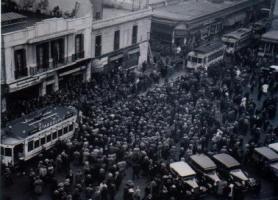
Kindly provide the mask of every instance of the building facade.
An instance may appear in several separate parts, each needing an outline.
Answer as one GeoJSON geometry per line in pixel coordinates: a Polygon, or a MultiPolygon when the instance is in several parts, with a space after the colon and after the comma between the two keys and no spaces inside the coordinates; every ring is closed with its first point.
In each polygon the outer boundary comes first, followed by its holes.
{"type": "Polygon", "coordinates": [[[136,11],[117,16],[112,18],[108,17],[101,20],[93,21],[92,26],[92,44],[93,70],[94,72],[98,71],[107,70],[120,67],[124,69],[130,69],[137,66],[142,64],[145,61],[147,61],[148,55],[149,43],[149,39],[151,24],[151,9],[144,9],[142,10],[136,11]]]}
{"type": "Polygon", "coordinates": [[[2,14],[2,24],[6,20],[5,26],[2,26],[2,49],[1,84],[2,92],[1,96],[2,104],[2,111],[6,111],[6,104],[12,101],[27,97],[43,96],[48,93],[55,91],[62,87],[69,78],[73,76],[84,81],[90,80],[91,76],[91,31],[92,17],[90,13],[87,16],[66,18],[62,17],[56,17],[25,11],[20,13],[10,12],[2,14]]]}
{"type": "Polygon", "coordinates": [[[190,0],[186,1],[181,1],[174,3],[164,4],[154,8],[152,22],[151,39],[160,43],[164,43],[171,47],[179,46],[183,46],[188,50],[190,50],[213,38],[217,38],[225,32],[230,31],[242,26],[246,26],[259,19],[260,17],[261,10],[267,8],[273,13],[273,11],[275,0],[255,0],[251,1],[247,0],[239,0],[235,1],[227,0],[221,0],[217,1],[209,0],[190,0]]]}

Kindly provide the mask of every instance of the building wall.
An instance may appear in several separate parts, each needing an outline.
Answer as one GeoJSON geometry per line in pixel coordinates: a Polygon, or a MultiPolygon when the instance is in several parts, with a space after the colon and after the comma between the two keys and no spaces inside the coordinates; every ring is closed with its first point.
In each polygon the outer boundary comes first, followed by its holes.
{"type": "Polygon", "coordinates": [[[48,19],[38,23],[31,27],[18,31],[5,34],[2,34],[3,48],[5,56],[6,84],[9,84],[16,81],[14,74],[15,67],[14,60],[14,52],[16,49],[23,48],[26,50],[26,65],[29,72],[31,67],[37,66],[36,59],[36,48],[37,42],[35,43],[29,44],[32,40],[37,39],[39,43],[44,41],[46,37],[52,38],[49,40],[55,39],[57,34],[61,37],[65,38],[65,57],[70,56],[75,53],[74,43],[75,44],[74,36],[79,33],[84,33],[84,44],[85,58],[91,58],[91,17],[82,17],[84,18],[68,19],[58,18],[54,18],[48,19]],[[65,35],[60,35],[61,33],[65,33],[65,35]],[[68,36],[67,33],[71,33],[68,36]]]}
{"type": "Polygon", "coordinates": [[[151,26],[151,10],[142,10],[144,11],[133,12],[129,15],[124,16],[116,18],[105,20],[101,20],[95,23],[93,21],[92,42],[92,57],[95,58],[95,39],[97,35],[102,35],[102,50],[101,55],[106,55],[114,52],[114,32],[120,29],[120,49],[117,51],[134,46],[138,46],[140,51],[139,64],[147,60],[148,46],[150,32],[151,26]],[[132,30],[134,25],[138,25],[137,40],[137,44],[132,44],[132,30]]]}
{"type": "MultiPolygon", "coordinates": [[[[120,30],[120,49],[128,47],[132,45],[132,30],[134,25],[138,25],[138,29],[137,42],[140,43],[148,40],[148,34],[150,30],[151,23],[151,19],[146,18],[138,20],[124,23],[124,24],[117,25],[98,30],[93,31],[92,36],[92,45],[94,48],[95,41],[95,37],[98,35],[102,35],[102,54],[106,54],[114,51],[114,32],[118,30],[120,30]]],[[[95,50],[93,47],[92,52],[93,57],[95,57],[95,50]]]]}

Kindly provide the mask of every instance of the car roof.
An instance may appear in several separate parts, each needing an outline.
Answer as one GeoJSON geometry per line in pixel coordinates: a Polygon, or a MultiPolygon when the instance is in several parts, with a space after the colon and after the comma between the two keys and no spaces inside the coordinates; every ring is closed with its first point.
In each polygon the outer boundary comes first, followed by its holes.
{"type": "Polygon", "coordinates": [[[197,155],[193,155],[190,157],[193,161],[195,163],[200,167],[205,170],[209,170],[216,169],[216,165],[214,161],[212,161],[209,157],[204,154],[195,154],[197,155]]]}
{"type": "Polygon", "coordinates": [[[277,152],[278,152],[278,141],[277,143],[273,143],[268,145],[268,147],[277,152]]]}
{"type": "Polygon", "coordinates": [[[255,148],[255,152],[256,152],[268,160],[273,161],[278,160],[278,154],[274,152],[274,151],[267,147],[257,147],[259,148],[255,148]]]}
{"type": "Polygon", "coordinates": [[[170,164],[170,168],[178,174],[179,176],[184,177],[195,175],[196,173],[187,163],[183,161],[178,161],[180,162],[175,162],[170,164]]]}
{"type": "Polygon", "coordinates": [[[219,162],[223,164],[225,167],[230,168],[235,167],[240,165],[240,163],[234,158],[230,155],[228,154],[223,153],[219,154],[216,154],[212,157],[215,159],[219,162]]]}

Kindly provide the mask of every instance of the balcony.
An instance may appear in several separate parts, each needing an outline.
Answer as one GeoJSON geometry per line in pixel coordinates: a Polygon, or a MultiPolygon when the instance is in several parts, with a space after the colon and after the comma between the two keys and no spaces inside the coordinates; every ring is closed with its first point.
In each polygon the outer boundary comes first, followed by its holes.
{"type": "Polygon", "coordinates": [[[24,68],[19,70],[15,70],[14,72],[15,76],[15,79],[18,79],[24,77],[28,75],[28,71],[27,67],[24,68]]]}
{"type": "Polygon", "coordinates": [[[30,75],[33,76],[37,74],[38,74],[51,70],[59,68],[63,66],[68,65],[74,63],[80,59],[84,58],[85,53],[83,50],[82,52],[73,54],[71,56],[65,57],[63,61],[57,62],[52,60],[52,59],[47,63],[44,64],[40,66],[34,66],[30,67],[30,75]]]}

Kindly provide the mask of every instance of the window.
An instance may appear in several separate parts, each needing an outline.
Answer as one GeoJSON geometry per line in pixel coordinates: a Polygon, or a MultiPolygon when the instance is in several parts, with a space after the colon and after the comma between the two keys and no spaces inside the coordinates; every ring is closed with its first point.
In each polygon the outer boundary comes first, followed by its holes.
{"type": "Polygon", "coordinates": [[[21,77],[27,76],[26,60],[26,56],[25,49],[19,49],[21,50],[17,50],[14,52],[15,68],[15,78],[17,79],[21,77]]]}
{"type": "Polygon", "coordinates": [[[15,62],[15,70],[18,71],[22,71],[25,67],[26,69],[26,56],[25,49],[19,49],[21,50],[17,50],[14,52],[15,62]]]}
{"type": "Polygon", "coordinates": [[[73,129],[73,125],[72,123],[69,127],[69,131],[72,131],[73,129]]]}
{"type": "Polygon", "coordinates": [[[34,142],[34,148],[38,148],[40,145],[39,141],[40,142],[41,141],[37,140],[34,142]]]}
{"type": "Polygon", "coordinates": [[[47,135],[47,142],[50,142],[51,140],[51,134],[49,135],[47,135]]]}
{"type": "Polygon", "coordinates": [[[132,44],[136,44],[137,42],[138,28],[138,26],[136,25],[134,25],[132,31],[132,44]]]}
{"type": "Polygon", "coordinates": [[[54,141],[57,137],[57,132],[53,132],[52,134],[52,138],[54,141]]]}
{"type": "Polygon", "coordinates": [[[96,36],[95,41],[95,57],[101,56],[102,46],[102,37],[103,36],[100,35],[96,36]]]}
{"type": "Polygon", "coordinates": [[[29,141],[28,144],[28,152],[33,150],[34,149],[33,145],[33,141],[29,141]]]}
{"type": "Polygon", "coordinates": [[[63,130],[61,129],[59,130],[58,131],[58,137],[62,136],[63,132],[63,130]]]}
{"type": "Polygon", "coordinates": [[[59,63],[63,63],[64,61],[64,39],[62,38],[55,40],[51,42],[51,58],[52,56],[54,66],[56,66],[58,62],[59,63]]]}
{"type": "Polygon", "coordinates": [[[101,13],[100,12],[96,12],[95,18],[96,20],[101,19],[101,13]]]}
{"type": "Polygon", "coordinates": [[[118,30],[114,32],[114,50],[118,50],[120,47],[120,31],[118,30]]]}
{"type": "Polygon", "coordinates": [[[11,157],[12,155],[12,149],[10,148],[5,148],[5,156],[7,156],[11,157]]]}
{"type": "Polygon", "coordinates": [[[41,142],[40,140],[41,145],[44,145],[45,143],[45,138],[41,138],[41,142]]]}
{"type": "Polygon", "coordinates": [[[44,44],[37,45],[36,49],[37,57],[37,64],[38,68],[48,68],[49,66],[49,44],[47,43],[42,43],[44,44]]]}
{"type": "Polygon", "coordinates": [[[68,127],[65,127],[62,129],[65,131],[63,131],[65,135],[68,131],[68,127]]]}
{"type": "Polygon", "coordinates": [[[83,58],[84,56],[84,35],[82,34],[77,34],[75,38],[75,59],[83,58]]]}

